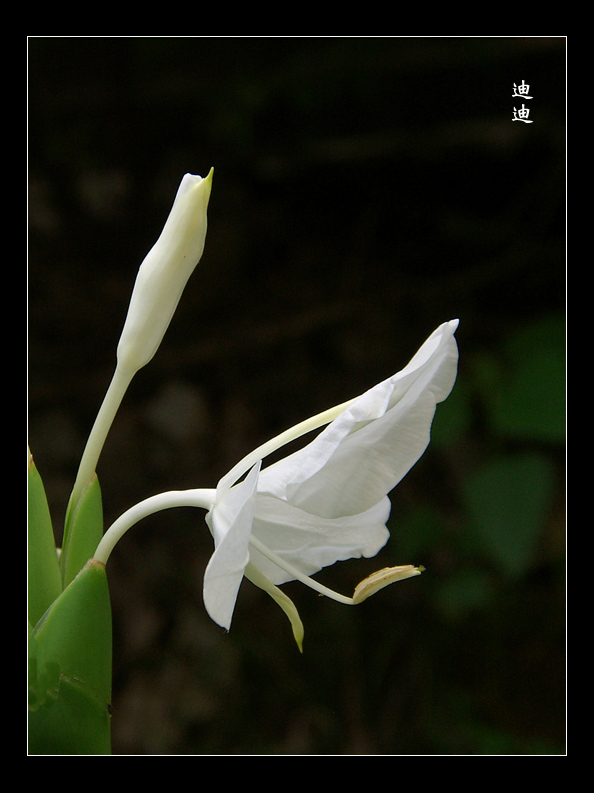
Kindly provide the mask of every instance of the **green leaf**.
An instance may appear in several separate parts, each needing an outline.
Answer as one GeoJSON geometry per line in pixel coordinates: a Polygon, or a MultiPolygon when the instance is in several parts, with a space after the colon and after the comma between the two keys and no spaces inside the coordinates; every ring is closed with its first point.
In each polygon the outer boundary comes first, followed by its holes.
{"type": "Polygon", "coordinates": [[[441,584],[437,591],[437,601],[443,613],[450,619],[458,619],[463,618],[473,611],[482,609],[491,602],[494,596],[494,589],[488,574],[481,570],[476,569],[461,569],[453,571],[450,577],[441,584]]]}
{"type": "Polygon", "coordinates": [[[101,491],[96,474],[83,492],[78,503],[72,513],[68,510],[68,517],[65,529],[61,560],[63,582],[64,588],[71,582],[93,556],[103,534],[103,515],[101,491]]]}
{"type": "Polygon", "coordinates": [[[47,661],[43,646],[37,644],[34,636],[30,635],[29,644],[28,672],[29,676],[29,709],[34,712],[40,707],[56,701],[58,696],[60,680],[60,670],[56,661],[47,661]]]}
{"type": "Polygon", "coordinates": [[[552,316],[523,329],[510,338],[505,349],[506,373],[499,389],[495,392],[490,406],[494,429],[506,437],[536,440],[562,444],[565,440],[566,381],[565,372],[565,322],[563,317],[552,316]]]}
{"type": "Polygon", "coordinates": [[[498,565],[504,573],[514,576],[526,572],[533,560],[536,549],[542,537],[555,490],[555,472],[553,462],[541,454],[526,453],[521,455],[502,456],[485,463],[468,479],[463,493],[465,505],[483,552],[498,565]]]}
{"type": "Polygon", "coordinates": [[[42,480],[30,454],[29,456],[28,471],[28,619],[33,626],[62,591],[62,580],[50,514],[42,480]]]}
{"type": "Polygon", "coordinates": [[[87,754],[110,754],[110,716],[112,649],[112,631],[111,610],[105,566],[92,559],[51,606],[34,628],[30,638],[29,672],[29,753],[36,755],[87,754]]]}

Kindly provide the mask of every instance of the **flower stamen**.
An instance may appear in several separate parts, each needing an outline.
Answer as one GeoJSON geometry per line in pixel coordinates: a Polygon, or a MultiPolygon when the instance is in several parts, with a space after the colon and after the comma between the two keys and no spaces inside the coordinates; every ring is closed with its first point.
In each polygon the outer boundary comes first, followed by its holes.
{"type": "Polygon", "coordinates": [[[349,605],[353,605],[353,599],[336,592],[327,587],[303,573],[297,568],[281,558],[279,555],[272,551],[256,537],[252,535],[248,543],[263,555],[279,567],[287,572],[296,580],[298,580],[310,588],[338,602],[349,605]]]}
{"type": "Polygon", "coordinates": [[[355,589],[353,597],[349,597],[336,592],[303,573],[270,549],[256,537],[252,535],[249,541],[250,545],[275,564],[305,585],[323,595],[343,604],[350,605],[357,605],[385,587],[397,581],[406,579],[420,574],[425,569],[421,566],[407,565],[384,568],[372,574],[359,583],[355,589]]]}
{"type": "Polygon", "coordinates": [[[354,604],[358,604],[385,587],[397,581],[406,579],[420,574],[424,569],[422,566],[416,567],[412,565],[401,565],[403,566],[387,567],[373,573],[358,584],[355,589],[352,601],[354,604]]]}
{"type": "Polygon", "coordinates": [[[301,422],[264,443],[240,460],[223,479],[225,486],[230,487],[255,464],[284,446],[310,432],[330,423],[356,400],[353,398],[320,413],[301,422]]]}

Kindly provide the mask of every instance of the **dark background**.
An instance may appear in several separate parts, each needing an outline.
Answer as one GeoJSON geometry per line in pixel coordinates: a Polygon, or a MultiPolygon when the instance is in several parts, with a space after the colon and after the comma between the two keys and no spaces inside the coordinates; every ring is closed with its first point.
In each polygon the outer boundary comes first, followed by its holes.
{"type": "Polygon", "coordinates": [[[215,171],[206,248],[158,354],[134,379],[98,464],[107,525],[133,503],[163,490],[210,486],[254,446],[308,416],[358,394],[401,368],[437,324],[459,316],[460,368],[454,393],[438,410],[431,447],[392,495],[391,540],[376,559],[337,564],[318,576],[347,595],[367,573],[389,564],[416,563],[428,568],[422,576],[387,589],[356,608],[344,607],[296,584],[285,585],[306,623],[304,654],[297,653],[286,618],[268,596],[244,581],[229,634],[210,621],[202,605],[202,575],[213,546],[201,512],[182,508],[143,521],[118,546],[107,565],[114,610],[113,740],[115,754],[410,754],[557,754],[565,752],[565,428],[565,117],[566,43],[564,38],[303,37],[87,38],[33,37],[28,40],[29,131],[29,443],[48,492],[58,537],[81,451],[112,374],[116,348],[137,268],[159,234],[183,174],[215,171]],[[513,120],[513,82],[530,84],[530,125],[513,120]]]}

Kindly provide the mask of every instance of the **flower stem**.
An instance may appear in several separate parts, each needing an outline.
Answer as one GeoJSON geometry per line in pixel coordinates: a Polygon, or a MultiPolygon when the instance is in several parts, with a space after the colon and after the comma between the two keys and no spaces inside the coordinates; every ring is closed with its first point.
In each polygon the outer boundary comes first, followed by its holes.
{"type": "Polygon", "coordinates": [[[69,501],[66,520],[66,526],[68,525],[69,517],[76,508],[81,495],[95,473],[98,460],[106,438],[125,393],[134,375],[131,371],[117,367],[94,423],[82,456],[74,486],[69,501]]]}
{"type": "Polygon", "coordinates": [[[131,527],[144,518],[163,510],[178,507],[199,507],[209,510],[213,506],[217,490],[211,489],[195,489],[182,491],[170,491],[150,497],[135,505],[122,514],[106,531],[98,545],[93,558],[97,561],[106,564],[113,549],[117,543],[131,527]]]}

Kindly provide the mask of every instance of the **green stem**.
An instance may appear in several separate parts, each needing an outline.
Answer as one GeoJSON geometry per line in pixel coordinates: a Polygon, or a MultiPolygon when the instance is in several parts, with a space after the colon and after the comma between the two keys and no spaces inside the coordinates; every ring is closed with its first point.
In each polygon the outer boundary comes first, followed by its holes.
{"type": "Polygon", "coordinates": [[[98,460],[109,430],[126,391],[135,373],[116,367],[116,369],[87,441],[80,463],[76,479],[69,501],[66,520],[66,526],[68,526],[70,516],[76,508],[82,494],[95,474],[98,460]]]}

